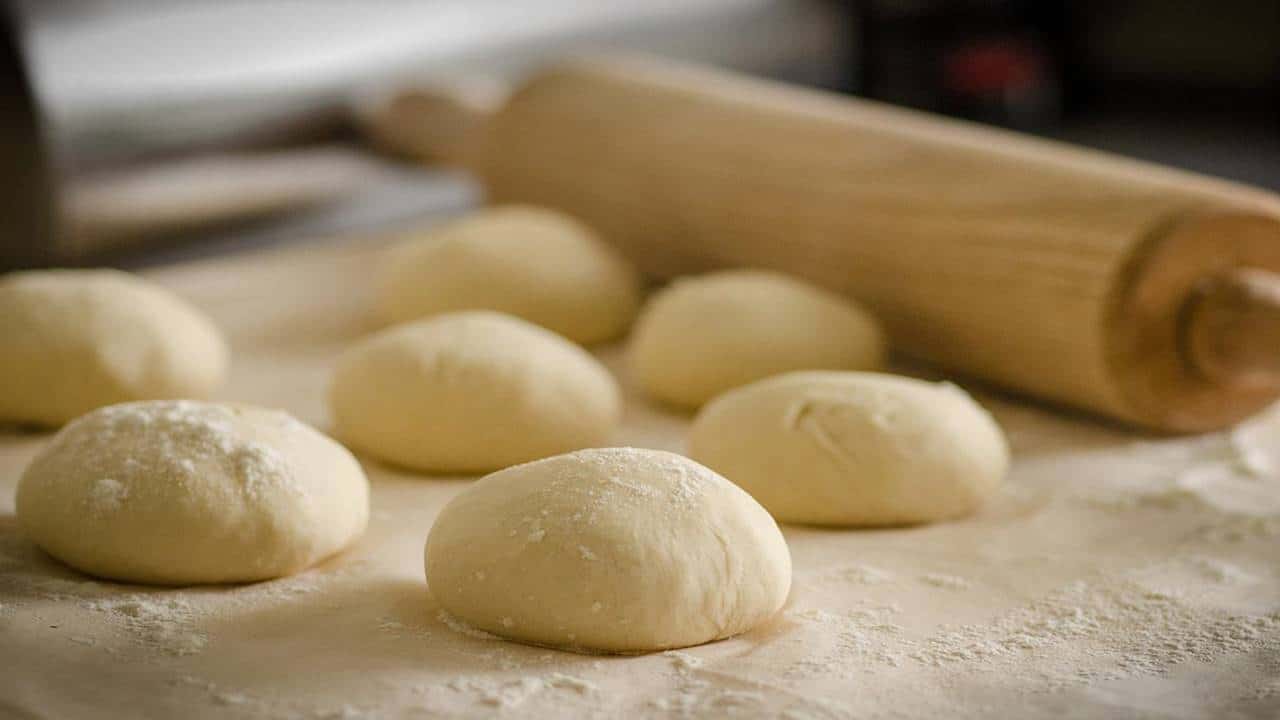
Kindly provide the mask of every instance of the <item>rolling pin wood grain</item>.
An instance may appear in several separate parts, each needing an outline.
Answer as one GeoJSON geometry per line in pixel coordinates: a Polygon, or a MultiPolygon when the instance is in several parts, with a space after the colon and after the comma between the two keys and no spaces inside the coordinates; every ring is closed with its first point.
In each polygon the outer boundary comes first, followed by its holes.
{"type": "Polygon", "coordinates": [[[897,350],[955,372],[1153,429],[1184,432],[1222,428],[1260,409],[1280,392],[1280,200],[1263,191],[1087,150],[829,94],[657,61],[611,58],[576,60],[533,75],[504,101],[436,103],[421,97],[379,118],[414,155],[462,165],[479,174],[494,202],[528,202],[563,208],[596,227],[644,270],[660,278],[733,266],[767,267],[792,273],[855,297],[880,315],[897,350]]]}

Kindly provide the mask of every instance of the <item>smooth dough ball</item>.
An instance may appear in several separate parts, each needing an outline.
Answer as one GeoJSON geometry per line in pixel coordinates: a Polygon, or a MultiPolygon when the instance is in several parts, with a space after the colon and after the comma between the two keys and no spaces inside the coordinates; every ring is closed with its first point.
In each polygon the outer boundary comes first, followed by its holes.
{"type": "Polygon", "coordinates": [[[422,471],[478,473],[595,445],[605,444],[621,418],[621,393],[614,378],[585,350],[546,330],[513,317],[485,310],[445,315],[385,330],[348,350],[339,360],[330,390],[330,405],[340,438],[380,459],[422,471]]]}
{"type": "Polygon", "coordinates": [[[426,573],[430,592],[447,611],[478,628],[521,642],[579,650],[636,653],[693,645],[736,635],[763,623],[783,606],[791,584],[791,561],[787,546],[774,520],[745,492],[710,470],[682,456],[656,450],[607,448],[579,451],[507,469],[487,476],[459,494],[443,509],[430,532],[426,547],[426,573]]]}
{"type": "Polygon", "coordinates": [[[152,401],[103,407],[70,423],[32,461],[19,482],[16,501],[18,519],[25,532],[50,555],[88,574],[121,581],[172,585],[256,581],[294,573],[348,546],[365,531],[368,512],[368,485],[360,466],[346,449],[286,413],[246,406],[183,401],[152,401]]]}
{"type": "Polygon", "coordinates": [[[933,383],[885,374],[845,372],[795,372],[757,382],[726,394],[706,406],[695,420],[688,440],[690,455],[744,488],[780,521],[820,525],[879,526],[922,523],[957,517],[971,512],[1002,483],[1010,461],[1005,437],[993,418],[964,391],[948,383],[933,383]]]}
{"type": "Polygon", "coordinates": [[[0,279],[0,421],[56,426],[98,407],[133,400],[207,397],[220,385],[225,373],[229,350],[213,322],[178,297],[133,275],[109,270],[56,270],[12,273],[0,279]]]}
{"type": "Polygon", "coordinates": [[[636,323],[630,348],[630,366],[640,386],[652,397],[675,406],[696,407],[727,390],[782,372],[805,369],[869,370],[880,367],[885,349],[882,334],[874,318],[851,301],[783,274],[753,270],[734,270],[677,280],[649,300],[636,323]]]}
{"type": "Polygon", "coordinates": [[[627,330],[639,305],[639,277],[626,261],[585,225],[571,217],[553,210],[524,206],[509,206],[489,209],[428,232],[393,249],[386,258],[377,297],[378,314],[387,322],[397,323],[451,311],[481,309],[504,312],[538,324],[581,344],[592,344],[617,338],[627,330]]]}

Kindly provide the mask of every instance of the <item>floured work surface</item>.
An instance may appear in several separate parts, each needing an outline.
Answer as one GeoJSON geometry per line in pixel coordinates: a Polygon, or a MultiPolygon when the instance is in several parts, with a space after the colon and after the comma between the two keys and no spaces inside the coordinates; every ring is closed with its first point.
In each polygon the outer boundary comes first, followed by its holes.
{"type": "MultiPolygon", "coordinates": [[[[97,582],[55,564],[18,533],[12,513],[16,479],[47,435],[0,434],[0,717],[413,717],[505,715],[539,717],[1045,717],[1049,716],[1274,717],[1280,712],[1280,414],[1273,412],[1229,433],[1164,441],[988,396],[979,396],[1007,429],[1017,458],[1006,489],[977,516],[961,522],[898,530],[848,531],[784,527],[796,565],[789,606],[773,624],[741,637],[688,650],[637,657],[586,656],[512,644],[471,630],[442,614],[426,592],[421,552],[432,517],[468,480],[424,478],[365,461],[374,491],[370,531],[352,551],[298,576],[254,585],[191,589],[158,589],[97,582]]],[[[371,246],[290,249],[164,270],[151,276],[207,310],[230,335],[234,350],[231,381],[220,397],[284,408],[325,429],[324,389],[338,351],[367,330],[371,246]]],[[[652,408],[632,395],[618,443],[681,450],[687,419],[652,408]]],[[[602,353],[616,371],[622,367],[615,347],[602,353]]]]}

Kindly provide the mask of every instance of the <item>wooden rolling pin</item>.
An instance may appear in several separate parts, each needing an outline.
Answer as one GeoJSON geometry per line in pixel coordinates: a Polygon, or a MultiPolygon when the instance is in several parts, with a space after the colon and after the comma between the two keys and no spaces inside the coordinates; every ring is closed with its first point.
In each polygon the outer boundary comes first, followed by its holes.
{"type": "Polygon", "coordinates": [[[574,61],[534,75],[502,103],[491,93],[407,92],[372,115],[375,136],[416,156],[460,164],[479,174],[494,202],[528,202],[563,208],[595,226],[644,270],[661,278],[733,266],[767,267],[790,272],[855,297],[879,313],[897,350],[951,370],[1074,407],[1164,431],[1200,431],[1224,427],[1262,408],[1280,392],[1280,197],[1260,190],[1099,153],[863,101],[665,62],[613,58],[574,61]]]}

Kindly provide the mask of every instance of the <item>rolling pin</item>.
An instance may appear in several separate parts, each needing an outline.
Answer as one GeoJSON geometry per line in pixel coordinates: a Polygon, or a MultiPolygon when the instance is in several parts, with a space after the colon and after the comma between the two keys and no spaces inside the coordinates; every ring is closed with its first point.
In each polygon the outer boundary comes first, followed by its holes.
{"type": "Polygon", "coordinates": [[[755,266],[790,272],[857,299],[880,316],[897,351],[962,375],[1151,429],[1186,433],[1225,427],[1259,410],[1280,394],[1280,198],[1265,191],[1100,153],[865,101],[662,61],[615,57],[574,60],[534,74],[505,99],[491,92],[408,91],[371,116],[374,136],[416,157],[463,166],[480,176],[492,201],[534,203],[560,208],[593,225],[643,270],[661,278],[727,267],[755,266]]]}

